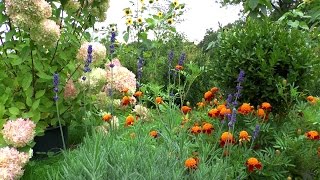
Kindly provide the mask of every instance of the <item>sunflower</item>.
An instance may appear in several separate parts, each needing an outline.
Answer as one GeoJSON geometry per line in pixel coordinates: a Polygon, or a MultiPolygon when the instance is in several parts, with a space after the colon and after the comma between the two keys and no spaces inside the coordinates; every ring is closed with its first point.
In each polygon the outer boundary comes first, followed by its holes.
{"type": "Polygon", "coordinates": [[[142,24],[143,20],[142,17],[138,17],[140,18],[137,18],[137,22],[138,24],[142,24]]]}
{"type": "Polygon", "coordinates": [[[129,26],[133,24],[132,17],[131,19],[130,17],[126,19],[126,23],[128,27],[129,26]]]}
{"type": "Polygon", "coordinates": [[[128,16],[132,14],[132,12],[130,8],[125,8],[124,11],[125,15],[128,16]]]}
{"type": "Polygon", "coordinates": [[[167,20],[167,23],[170,25],[172,25],[174,21],[173,20],[172,18],[171,18],[167,20]]]}
{"type": "Polygon", "coordinates": [[[157,14],[157,16],[161,18],[163,15],[163,13],[159,11],[157,14]]]}
{"type": "Polygon", "coordinates": [[[174,7],[177,7],[179,4],[178,0],[174,0],[173,3],[174,7]]]}

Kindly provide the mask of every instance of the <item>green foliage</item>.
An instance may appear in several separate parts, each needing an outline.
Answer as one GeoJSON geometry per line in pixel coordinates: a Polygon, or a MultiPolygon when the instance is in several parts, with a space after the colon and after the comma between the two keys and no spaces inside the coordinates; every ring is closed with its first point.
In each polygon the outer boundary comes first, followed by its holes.
{"type": "Polygon", "coordinates": [[[101,19],[105,9],[100,9],[108,7],[108,1],[104,1],[98,6],[96,1],[92,4],[88,4],[83,1],[81,3],[81,8],[74,12],[70,12],[66,6],[66,1],[51,1],[52,15],[51,19],[59,24],[64,23],[61,27],[61,35],[59,40],[54,47],[44,47],[36,44],[30,37],[30,32],[13,26],[5,12],[4,2],[0,2],[0,20],[2,25],[6,26],[6,31],[1,32],[1,46],[2,50],[0,54],[1,61],[0,66],[3,70],[0,74],[0,91],[2,91],[0,105],[0,119],[13,119],[19,117],[26,118],[30,118],[37,123],[37,127],[41,129],[51,125],[55,126],[58,123],[57,114],[53,99],[54,94],[52,81],[54,73],[58,73],[60,77],[59,91],[58,95],[59,97],[58,104],[61,118],[64,123],[68,124],[73,120],[81,119],[81,114],[78,113],[83,105],[81,101],[81,93],[78,99],[71,101],[63,99],[63,89],[68,78],[77,79],[81,76],[81,64],[75,59],[77,51],[80,46],[81,41],[85,40],[90,41],[90,35],[85,30],[94,25],[97,20],[101,19]],[[95,13],[90,10],[89,6],[93,8],[100,8],[97,12],[96,17],[91,16],[95,13]],[[65,10],[69,12],[66,14],[61,12],[65,10]]]}
{"type": "Polygon", "coordinates": [[[291,105],[299,95],[297,92],[305,91],[309,91],[309,85],[312,85],[318,77],[315,71],[319,63],[319,59],[315,56],[312,45],[308,44],[308,34],[298,30],[285,28],[283,25],[265,20],[261,21],[249,19],[245,25],[236,27],[222,34],[212,50],[214,53],[214,57],[208,67],[213,71],[211,78],[216,80],[219,84],[219,86],[229,92],[233,91],[235,82],[240,69],[245,70],[245,82],[243,83],[242,102],[250,102],[257,105],[264,101],[270,102],[274,110],[278,111],[291,105]]]}

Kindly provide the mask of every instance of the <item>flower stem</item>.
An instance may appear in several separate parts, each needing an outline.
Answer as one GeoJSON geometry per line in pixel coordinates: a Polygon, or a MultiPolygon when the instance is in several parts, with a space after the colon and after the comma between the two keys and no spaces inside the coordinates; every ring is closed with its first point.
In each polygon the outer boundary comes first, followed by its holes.
{"type": "Polygon", "coordinates": [[[63,145],[63,149],[66,150],[66,146],[65,142],[64,135],[62,128],[62,124],[60,118],[58,105],[57,101],[55,102],[56,106],[57,114],[59,125],[61,136],[63,145]]]}

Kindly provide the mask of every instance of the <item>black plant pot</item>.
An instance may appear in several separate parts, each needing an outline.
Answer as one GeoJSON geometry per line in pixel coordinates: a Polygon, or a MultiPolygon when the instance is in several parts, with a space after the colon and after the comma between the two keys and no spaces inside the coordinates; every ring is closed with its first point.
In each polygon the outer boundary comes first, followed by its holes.
{"type": "MultiPolygon", "coordinates": [[[[34,147],[33,148],[34,155],[35,157],[40,156],[47,155],[50,153],[56,153],[62,150],[63,149],[62,134],[61,136],[60,126],[56,126],[58,127],[49,127],[45,130],[44,135],[45,136],[36,136],[34,140],[36,143],[34,147]]],[[[64,140],[67,146],[68,134],[68,126],[63,126],[62,129],[64,137],[64,140]]]]}

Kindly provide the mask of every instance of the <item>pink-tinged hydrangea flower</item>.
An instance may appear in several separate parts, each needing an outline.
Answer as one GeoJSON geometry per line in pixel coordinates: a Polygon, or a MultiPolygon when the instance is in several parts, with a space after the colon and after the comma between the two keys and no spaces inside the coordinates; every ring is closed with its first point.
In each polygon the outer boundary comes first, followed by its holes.
{"type": "Polygon", "coordinates": [[[104,69],[100,68],[93,68],[91,72],[87,73],[86,77],[87,77],[84,81],[81,77],[79,80],[80,83],[84,85],[89,85],[89,81],[90,83],[90,87],[94,87],[93,88],[106,83],[106,76],[107,72],[104,69]]]}
{"type": "Polygon", "coordinates": [[[123,92],[123,90],[128,89],[128,94],[132,94],[131,95],[136,91],[136,79],[135,74],[126,68],[122,66],[114,66],[111,72],[111,69],[109,69],[105,72],[107,72],[107,83],[108,81],[107,87],[113,87],[113,89],[119,92],[123,92]]]}
{"type": "Polygon", "coordinates": [[[5,0],[6,13],[12,20],[15,25],[19,27],[27,29],[32,27],[40,21],[47,18],[51,17],[52,13],[52,9],[49,3],[44,0],[5,0]]]}
{"type": "Polygon", "coordinates": [[[69,79],[66,84],[64,90],[64,99],[74,99],[77,95],[77,90],[72,79],[69,79]]]}
{"type": "Polygon", "coordinates": [[[1,132],[6,143],[15,147],[22,147],[26,146],[29,142],[33,140],[35,135],[35,128],[36,126],[34,122],[28,119],[17,118],[19,119],[15,120],[10,120],[5,123],[1,132]]]}
{"type": "Polygon", "coordinates": [[[18,179],[22,176],[24,171],[23,168],[29,160],[29,158],[30,158],[28,154],[23,152],[20,152],[14,148],[6,147],[2,148],[0,148],[0,179],[7,180],[13,180],[18,179]]]}
{"type": "Polygon", "coordinates": [[[44,19],[46,20],[42,20],[38,26],[31,28],[30,34],[30,38],[35,41],[36,44],[41,45],[48,47],[54,46],[60,37],[60,28],[55,22],[55,21],[48,19],[44,19]]]}
{"type": "Polygon", "coordinates": [[[106,47],[103,45],[97,42],[84,42],[81,46],[79,50],[78,51],[76,58],[81,61],[85,62],[87,60],[88,50],[88,46],[91,45],[92,45],[92,62],[93,62],[105,59],[106,55],[106,47]]]}

